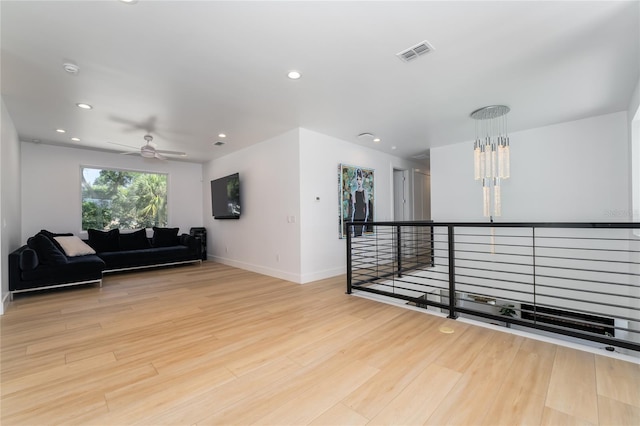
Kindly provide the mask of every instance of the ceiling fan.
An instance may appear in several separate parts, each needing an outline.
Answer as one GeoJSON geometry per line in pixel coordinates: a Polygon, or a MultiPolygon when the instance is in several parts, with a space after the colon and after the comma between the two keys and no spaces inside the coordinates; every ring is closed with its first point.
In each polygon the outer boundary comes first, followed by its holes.
{"type": "MultiPolygon", "coordinates": [[[[185,152],[165,150],[161,150],[157,149],[157,145],[153,141],[153,136],[147,133],[144,137],[146,143],[140,147],[138,151],[133,151],[123,152],[120,154],[127,155],[133,154],[135,155],[139,155],[145,158],[153,158],[162,160],[166,160],[168,158],[164,155],[186,156],[187,154],[185,152]]],[[[113,144],[135,148],[130,146],[111,142],[113,144]]]]}

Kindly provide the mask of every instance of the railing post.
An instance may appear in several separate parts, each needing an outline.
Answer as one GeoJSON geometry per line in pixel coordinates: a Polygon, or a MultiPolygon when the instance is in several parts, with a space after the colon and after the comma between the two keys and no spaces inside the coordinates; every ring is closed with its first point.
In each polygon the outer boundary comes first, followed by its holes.
{"type": "Polygon", "coordinates": [[[398,273],[398,277],[402,277],[402,246],[401,229],[400,225],[396,225],[397,231],[397,259],[398,273]]]}
{"type": "Polygon", "coordinates": [[[430,226],[429,229],[430,237],[430,241],[431,259],[430,266],[435,266],[435,262],[434,243],[434,230],[433,226],[430,226]]]}
{"type": "Polygon", "coordinates": [[[455,307],[455,267],[454,244],[454,238],[453,225],[447,225],[448,233],[448,251],[449,273],[449,314],[447,318],[456,319],[458,315],[456,314],[455,307]]]}
{"type": "Polygon", "coordinates": [[[347,223],[346,247],[347,275],[347,294],[352,294],[352,263],[351,242],[351,232],[352,226],[347,223]]]}

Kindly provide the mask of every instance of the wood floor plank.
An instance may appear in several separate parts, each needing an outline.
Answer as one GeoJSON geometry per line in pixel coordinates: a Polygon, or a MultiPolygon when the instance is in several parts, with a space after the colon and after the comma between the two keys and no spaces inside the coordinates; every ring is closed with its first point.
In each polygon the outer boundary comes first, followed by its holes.
{"type": "MultiPolygon", "coordinates": [[[[461,333],[446,334],[442,333],[434,333],[432,329],[427,329],[424,333],[417,335],[413,341],[414,345],[407,348],[407,352],[398,353],[395,357],[389,357],[388,362],[381,371],[343,400],[344,404],[368,418],[373,418],[395,398],[399,395],[410,382],[424,369],[443,353],[450,349],[461,335],[461,333]]],[[[448,324],[448,321],[439,318],[435,325],[448,324]]],[[[462,325],[460,329],[465,330],[466,326],[462,325]]]]}
{"type": "Polygon", "coordinates": [[[599,356],[396,306],[345,294],[345,276],[301,285],[208,261],[195,265],[107,275],[102,286],[87,286],[18,294],[0,320],[0,423],[14,426],[50,424],[112,425],[237,424],[320,425],[401,424],[638,424],[638,364],[613,359],[605,351],[599,356]],[[450,327],[454,334],[441,333],[442,326],[450,327]]]}
{"type": "MultiPolygon", "coordinates": [[[[442,404],[441,403],[425,424],[432,425],[466,425],[474,423],[481,424],[487,416],[489,409],[496,399],[497,391],[506,379],[505,371],[509,370],[524,339],[519,336],[492,331],[488,335],[474,327],[464,334],[478,332],[477,340],[488,339],[487,343],[482,345],[483,351],[482,356],[477,356],[463,374],[442,404]]],[[[436,362],[440,366],[442,355],[436,362]]]]}
{"type": "Polygon", "coordinates": [[[546,406],[553,409],[594,424],[598,424],[598,404],[596,384],[595,355],[585,352],[576,351],[563,347],[557,347],[554,363],[546,401],[546,406]]]}
{"type": "Polygon", "coordinates": [[[541,422],[552,369],[555,356],[556,346],[548,343],[526,339],[521,345],[510,368],[505,371],[505,381],[499,389],[493,404],[485,417],[484,424],[488,426],[497,424],[512,425],[537,425],[541,422]]]}
{"type": "Polygon", "coordinates": [[[585,420],[553,409],[548,407],[544,407],[543,416],[542,420],[540,424],[542,426],[594,426],[599,423],[592,423],[585,420]]]}
{"type": "Polygon", "coordinates": [[[627,404],[622,402],[602,396],[598,396],[598,404],[599,424],[603,426],[636,426],[640,424],[640,406],[627,404]]]}
{"type": "Polygon", "coordinates": [[[434,364],[430,364],[387,405],[383,409],[369,424],[374,425],[423,425],[433,413],[462,376],[459,372],[434,364]]]}
{"type": "Polygon", "coordinates": [[[136,423],[150,425],[195,424],[215,412],[220,411],[242,400],[248,401],[254,398],[258,399],[260,394],[275,383],[279,383],[296,374],[302,369],[299,365],[285,357],[275,360],[271,364],[265,365],[248,375],[237,378],[214,387],[210,387],[207,391],[195,396],[190,394],[191,398],[151,416],[147,416],[136,423]]]}
{"type": "Polygon", "coordinates": [[[627,404],[640,408],[640,364],[633,364],[608,357],[600,356],[595,356],[597,388],[597,394],[627,404]]]}
{"type": "Polygon", "coordinates": [[[340,403],[338,403],[320,415],[309,424],[313,426],[328,426],[332,425],[353,426],[365,426],[370,420],[340,403]]]}

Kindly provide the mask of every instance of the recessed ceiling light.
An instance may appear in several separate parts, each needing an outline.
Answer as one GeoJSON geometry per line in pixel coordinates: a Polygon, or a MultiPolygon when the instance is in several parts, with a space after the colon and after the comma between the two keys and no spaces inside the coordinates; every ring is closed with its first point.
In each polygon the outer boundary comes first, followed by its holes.
{"type": "Polygon", "coordinates": [[[381,139],[377,137],[373,139],[373,142],[378,143],[382,140],[381,139]]]}
{"type": "Polygon", "coordinates": [[[118,0],[124,3],[131,4],[137,3],[138,0],[118,0]]]}
{"type": "Polygon", "coordinates": [[[397,147],[396,146],[392,146],[391,148],[392,150],[396,150],[397,147]]]}
{"type": "Polygon", "coordinates": [[[84,103],[76,103],[76,106],[80,108],[89,110],[93,108],[91,105],[84,103]]]}
{"type": "Polygon", "coordinates": [[[68,62],[63,64],[63,69],[68,73],[73,75],[77,75],[79,71],[79,66],[73,63],[68,62]]]}
{"type": "Polygon", "coordinates": [[[74,137],[73,138],[72,136],[71,141],[78,142],[80,141],[80,138],[74,137]]]}
{"type": "Polygon", "coordinates": [[[288,75],[288,78],[293,79],[295,80],[300,78],[301,76],[300,72],[293,70],[291,71],[289,71],[287,75],[288,75]]]}
{"type": "Polygon", "coordinates": [[[61,133],[66,133],[66,130],[62,129],[56,129],[56,132],[61,133]]]}
{"type": "Polygon", "coordinates": [[[222,133],[220,133],[219,132],[218,137],[222,138],[226,138],[226,134],[222,133]]]}

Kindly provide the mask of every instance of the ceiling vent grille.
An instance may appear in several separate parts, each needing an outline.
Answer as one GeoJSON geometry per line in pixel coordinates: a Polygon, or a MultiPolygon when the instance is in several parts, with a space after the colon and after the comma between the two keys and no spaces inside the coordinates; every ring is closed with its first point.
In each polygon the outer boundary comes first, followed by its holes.
{"type": "Polygon", "coordinates": [[[426,153],[417,154],[413,156],[412,157],[412,158],[420,160],[426,159],[430,157],[429,153],[428,152],[426,153]]]}
{"type": "Polygon", "coordinates": [[[413,60],[420,56],[427,54],[434,50],[433,46],[426,40],[418,44],[396,54],[398,58],[405,62],[408,62],[413,60]]]}

